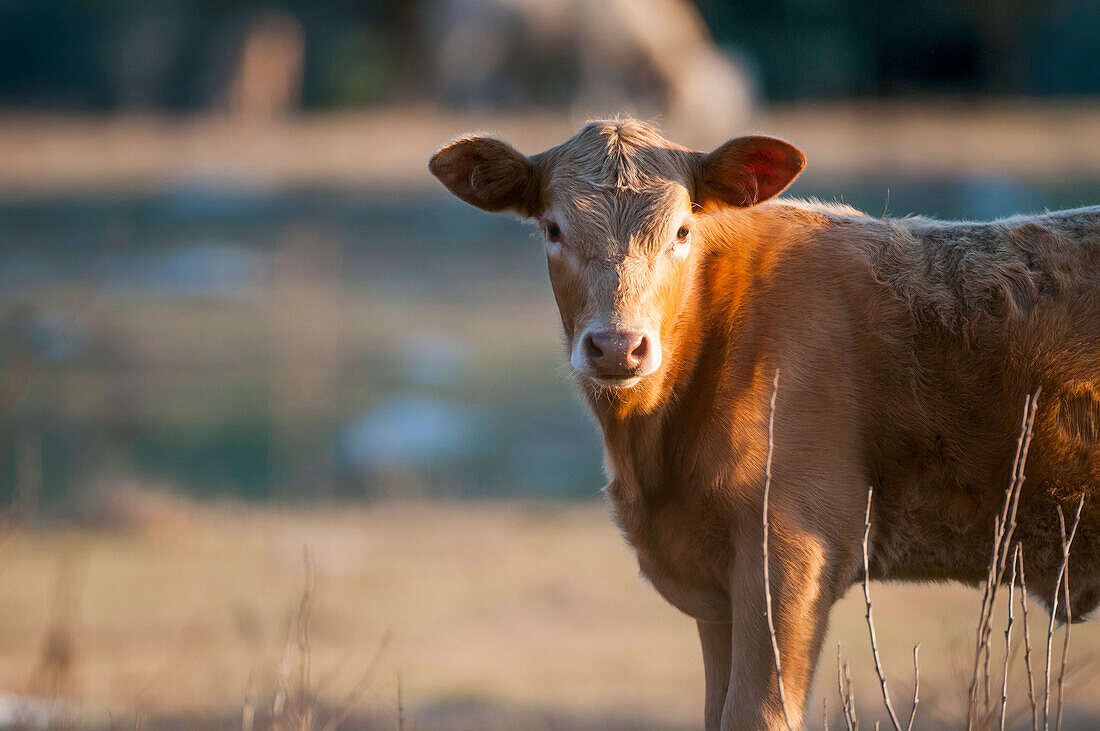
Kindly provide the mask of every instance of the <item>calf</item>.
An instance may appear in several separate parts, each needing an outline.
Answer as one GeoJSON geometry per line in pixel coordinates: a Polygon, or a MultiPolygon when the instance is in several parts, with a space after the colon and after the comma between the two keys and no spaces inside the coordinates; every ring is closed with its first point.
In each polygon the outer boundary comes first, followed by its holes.
{"type": "MultiPolygon", "coordinates": [[[[664,598],[697,621],[704,655],[707,729],[785,728],[765,611],[761,558],[763,485],[773,373],[783,374],[775,408],[769,540],[772,602],[789,714],[802,719],[831,605],[863,576],[861,542],[868,485],[874,485],[869,574],[878,579],[980,583],[987,577],[994,522],[1009,482],[1025,396],[1042,388],[1015,537],[1023,543],[1032,590],[1049,601],[1062,556],[1056,508],[1100,490],[1100,207],[981,223],[872,218],[846,206],[774,199],[804,168],[804,154],[786,142],[762,136],[736,138],[706,155],[671,143],[646,124],[621,120],[588,123],[573,139],[528,158],[498,139],[467,136],[437,151],[429,169],[459,198],[487,211],[510,211],[538,221],[544,233],[549,272],[576,381],[602,427],[613,512],[644,573],[664,598]]],[[[1074,618],[1093,610],[1100,596],[1100,516],[1086,499],[1071,563],[1074,618]]]]}

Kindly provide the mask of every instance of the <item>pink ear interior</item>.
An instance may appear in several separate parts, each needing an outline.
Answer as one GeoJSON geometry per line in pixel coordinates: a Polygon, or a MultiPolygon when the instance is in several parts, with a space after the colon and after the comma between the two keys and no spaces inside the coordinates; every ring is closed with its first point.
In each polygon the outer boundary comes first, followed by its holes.
{"type": "Polygon", "coordinates": [[[704,158],[701,185],[702,189],[698,195],[701,204],[716,203],[739,207],[748,207],[767,200],[777,195],[789,186],[805,166],[805,156],[799,149],[781,140],[762,136],[751,136],[731,140],[704,158]]]}

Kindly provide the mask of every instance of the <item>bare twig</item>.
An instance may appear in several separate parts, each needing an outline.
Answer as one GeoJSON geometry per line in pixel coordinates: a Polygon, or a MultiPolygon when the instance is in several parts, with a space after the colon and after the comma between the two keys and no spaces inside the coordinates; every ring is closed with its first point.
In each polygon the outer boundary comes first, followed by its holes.
{"type": "Polygon", "coordinates": [[[992,712],[990,708],[990,668],[991,656],[990,639],[992,632],[993,607],[991,607],[989,618],[989,632],[984,644],[984,649],[982,653],[982,661],[983,665],[981,686],[983,693],[983,715],[986,719],[986,725],[992,716],[992,712]]]}
{"type": "Polygon", "coordinates": [[[776,369],[773,381],[773,387],[769,406],[768,427],[768,440],[763,497],[762,520],[763,535],[762,543],[764,592],[766,603],[766,614],[773,652],[779,698],[782,708],[785,722],[788,729],[793,729],[786,702],[780,654],[774,623],[770,587],[768,546],[769,526],[768,508],[771,478],[771,468],[774,446],[774,418],[780,371],[776,369]]]}
{"type": "Polygon", "coordinates": [[[397,725],[398,731],[405,731],[405,718],[402,681],[400,673],[398,671],[397,678],[397,725]]]}
{"type": "Polygon", "coordinates": [[[311,683],[311,616],[316,583],[316,570],[312,552],[307,546],[303,551],[303,559],[305,570],[305,583],[296,621],[297,629],[297,641],[299,652],[299,724],[301,728],[312,729],[315,712],[315,695],[311,683]]]}
{"type": "Polygon", "coordinates": [[[307,548],[303,551],[304,569],[304,583],[298,609],[288,626],[286,644],[283,656],[275,672],[277,686],[273,704],[271,728],[280,731],[293,715],[296,728],[312,728],[315,705],[315,695],[309,682],[311,659],[310,632],[311,612],[315,587],[315,569],[311,551],[307,548]],[[292,685],[292,665],[297,648],[298,662],[297,670],[298,688],[296,693],[292,685]]]}
{"type": "Polygon", "coordinates": [[[294,630],[293,623],[288,629],[286,642],[282,659],[275,670],[276,681],[277,685],[272,707],[272,730],[278,731],[282,729],[286,711],[286,704],[289,693],[289,687],[290,665],[292,657],[294,644],[294,630]]]}
{"type": "Polygon", "coordinates": [[[1052,642],[1058,606],[1059,594],[1063,580],[1068,569],[1069,552],[1076,533],[1084,502],[1083,495],[1077,507],[1074,523],[1068,537],[1066,537],[1064,516],[1060,505],[1056,506],[1058,512],[1062,538],[1063,558],[1056,579],[1051,605],[1046,644],[1043,715],[1045,731],[1049,729],[1049,712],[1052,642]]]}
{"type": "Polygon", "coordinates": [[[873,609],[869,585],[869,553],[868,546],[871,523],[870,518],[873,493],[873,485],[869,485],[867,493],[867,502],[863,535],[862,540],[862,553],[864,574],[862,583],[866,609],[865,615],[868,628],[875,669],[879,679],[885,708],[896,731],[901,731],[901,726],[893,707],[889,693],[886,677],[881,663],[873,617],[873,609]]]}
{"type": "Polygon", "coordinates": [[[1064,593],[1066,621],[1058,686],[1056,729],[1061,729],[1063,711],[1064,683],[1068,659],[1068,653],[1072,620],[1072,606],[1070,601],[1069,584],[1069,558],[1071,545],[1079,523],[1083,507],[1084,499],[1083,494],[1078,505],[1074,521],[1069,538],[1066,540],[1064,518],[1059,505],[1059,516],[1062,541],[1063,555],[1061,574],[1064,593]]]}
{"type": "Polygon", "coordinates": [[[841,653],[841,644],[838,640],[837,647],[837,682],[842,714],[848,731],[854,731],[854,726],[852,718],[850,696],[845,692],[843,670],[843,665],[841,653]]]}
{"type": "Polygon", "coordinates": [[[1004,731],[1006,721],[1010,652],[1011,654],[1011,632],[1014,620],[1014,590],[1020,557],[1020,544],[1017,542],[1013,557],[1011,575],[1009,583],[1008,608],[1008,613],[1005,632],[1005,648],[1002,685],[1000,716],[1000,730],[1004,731]]]}
{"type": "Polygon", "coordinates": [[[914,675],[914,692],[911,712],[907,727],[907,731],[912,731],[916,713],[919,705],[919,653],[920,643],[914,644],[913,653],[914,675]]]}
{"type": "Polygon", "coordinates": [[[1040,388],[1025,399],[1025,406],[1013,464],[1010,482],[1005,491],[1005,496],[1000,515],[994,521],[994,539],[987,577],[984,588],[978,625],[973,669],[969,692],[968,720],[967,728],[972,730],[977,722],[979,695],[984,691],[985,709],[988,713],[989,695],[989,643],[992,632],[992,622],[998,588],[1003,579],[1007,564],[1012,537],[1016,524],[1017,509],[1025,477],[1024,472],[1031,439],[1040,388]]]}
{"type": "Polygon", "coordinates": [[[1029,627],[1027,588],[1022,544],[1017,543],[1017,551],[1019,555],[1019,571],[1021,591],[1020,601],[1023,615],[1023,627],[1025,651],[1025,665],[1027,674],[1029,698],[1034,731],[1038,731],[1038,710],[1035,692],[1031,656],[1031,643],[1029,627]]]}
{"type": "MultiPolygon", "coordinates": [[[[1060,568],[1054,587],[1049,619],[1046,643],[1044,686],[1043,723],[1045,729],[1049,729],[1049,709],[1052,642],[1062,580],[1062,572],[1060,568]]],[[[1061,506],[1056,505],[1059,520],[1062,545],[1064,553],[1066,538],[1065,531],[1064,516],[1061,506]]]]}
{"type": "Polygon", "coordinates": [[[350,712],[352,706],[365,689],[379,662],[390,640],[391,633],[387,630],[382,637],[375,651],[364,672],[356,684],[344,699],[334,714],[324,726],[321,731],[335,731],[340,724],[346,719],[350,712]]]}
{"type": "MultiPolygon", "coordinates": [[[[1058,681],[1056,729],[1060,731],[1062,723],[1064,698],[1064,685],[1072,624],[1072,606],[1070,601],[1069,584],[1069,573],[1068,565],[1063,580],[1064,598],[1066,619],[1065,621],[1061,665],[1058,681]]],[[[1064,523],[1063,526],[1063,541],[1064,539],[1064,523]]]]}
{"type": "Polygon", "coordinates": [[[828,719],[828,714],[827,697],[822,697],[822,718],[823,724],[822,728],[826,731],[828,731],[829,726],[828,719]]]}
{"type": "Polygon", "coordinates": [[[254,723],[255,712],[254,679],[250,672],[248,683],[246,690],[245,702],[242,713],[242,731],[252,731],[254,723]]]}
{"type": "Polygon", "coordinates": [[[859,726],[855,709],[855,699],[850,670],[850,665],[845,662],[844,671],[846,690],[849,700],[849,710],[851,717],[851,723],[854,729],[858,730],[859,726]]]}

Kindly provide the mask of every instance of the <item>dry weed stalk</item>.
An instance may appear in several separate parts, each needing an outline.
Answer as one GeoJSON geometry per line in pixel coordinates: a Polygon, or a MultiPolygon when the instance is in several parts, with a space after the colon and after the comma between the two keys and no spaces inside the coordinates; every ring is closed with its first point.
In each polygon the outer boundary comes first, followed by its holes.
{"type": "Polygon", "coordinates": [[[1011,632],[1014,620],[1014,590],[1020,558],[1021,544],[1017,543],[1013,555],[1011,574],[1008,588],[1009,592],[1007,605],[1008,613],[1005,631],[1005,647],[1003,671],[1000,716],[1000,730],[1004,731],[1006,719],[1008,692],[1009,665],[1011,653],[1011,632]]]}
{"type": "Polygon", "coordinates": [[[254,725],[255,713],[255,689],[254,678],[250,672],[248,683],[246,690],[245,703],[242,712],[242,723],[241,725],[242,731],[252,731],[254,725]]]}
{"type": "Polygon", "coordinates": [[[43,637],[39,664],[29,683],[30,691],[52,700],[77,694],[76,671],[79,660],[78,624],[77,620],[87,574],[87,554],[79,544],[68,544],[63,548],[57,571],[50,610],[51,616],[43,637]]]}
{"type": "MultiPolygon", "coordinates": [[[[1003,731],[1007,722],[1008,692],[1012,631],[1015,621],[1015,586],[1019,575],[1024,642],[1024,655],[1033,728],[1038,731],[1040,724],[1033,669],[1023,548],[1021,543],[1012,544],[1040,389],[1026,398],[1009,484],[1005,491],[1001,512],[994,520],[994,541],[981,602],[968,706],[967,728],[992,726],[995,712],[990,707],[990,642],[998,590],[1010,565],[1008,605],[998,727],[1003,731]]],[[[1057,505],[1062,539],[1062,559],[1055,585],[1047,634],[1043,708],[1043,730],[1049,731],[1052,645],[1060,592],[1065,602],[1066,630],[1063,640],[1061,666],[1057,681],[1056,730],[1061,728],[1070,635],[1069,624],[1072,620],[1068,573],[1069,556],[1081,516],[1084,500],[1083,496],[1078,504],[1074,520],[1067,536],[1062,508],[1057,505]]],[[[792,728],[786,704],[779,648],[774,626],[768,562],[768,510],[774,442],[773,429],[779,374],[778,369],[775,374],[769,412],[763,507],[763,557],[766,612],[780,697],[788,730],[792,728]]],[[[870,516],[874,490],[872,484],[868,490],[862,545],[863,559],[863,588],[872,654],[885,708],[896,731],[901,731],[901,724],[893,707],[878,647],[869,584],[869,554],[870,516]]],[[[858,729],[850,667],[843,659],[839,641],[837,647],[837,688],[845,727],[850,731],[858,729]]],[[[913,703],[906,730],[912,731],[919,702],[919,643],[913,647],[914,679],[913,703]]],[[[823,727],[828,729],[828,710],[823,698],[823,727]]]]}
{"type": "MultiPolygon", "coordinates": [[[[994,539],[980,610],[968,704],[967,729],[993,725],[995,715],[990,706],[990,676],[992,623],[999,588],[1010,564],[1009,590],[999,725],[1003,730],[1007,722],[1008,688],[1012,629],[1015,622],[1014,599],[1017,572],[1020,580],[1026,670],[1033,725],[1036,731],[1040,728],[1039,715],[1031,657],[1031,640],[1028,622],[1027,589],[1022,545],[1012,541],[1037,409],[1040,388],[1026,400],[1013,463],[1010,483],[1006,489],[1000,515],[994,519],[994,539]]],[[[1065,521],[1059,510],[1063,539],[1062,564],[1058,574],[1048,630],[1043,710],[1043,729],[1049,731],[1051,658],[1054,626],[1057,615],[1059,593],[1064,594],[1067,623],[1069,619],[1068,558],[1083,506],[1083,497],[1069,534],[1065,534],[1065,521]]],[[[880,684],[884,704],[896,731],[902,730],[893,708],[879,652],[869,587],[869,550],[870,514],[873,492],[873,485],[869,490],[862,545],[864,565],[863,584],[867,622],[875,668],[880,684]]],[[[837,677],[842,712],[847,729],[858,728],[851,685],[850,667],[842,661],[838,642],[837,677]]],[[[1062,665],[1058,678],[1056,717],[1055,727],[1060,729],[1069,643],[1069,631],[1063,638],[1062,665]]],[[[907,728],[911,731],[919,701],[919,645],[914,647],[914,687],[913,708],[907,728]]]]}
{"type": "Polygon", "coordinates": [[[873,618],[873,610],[869,585],[869,559],[868,544],[870,528],[870,516],[873,491],[873,484],[868,489],[864,529],[862,540],[863,578],[862,584],[865,601],[866,611],[865,617],[868,627],[872,652],[876,673],[879,679],[884,704],[896,731],[900,731],[900,726],[890,698],[885,675],[882,668],[873,618]]]}
{"type": "MultiPolygon", "coordinates": [[[[870,591],[869,566],[869,537],[871,525],[871,508],[873,496],[873,485],[869,485],[862,542],[863,576],[862,584],[866,609],[865,617],[868,628],[875,669],[879,680],[884,704],[896,731],[901,731],[901,726],[891,700],[885,673],[881,662],[873,616],[873,607],[870,591]]],[[[919,701],[919,642],[914,648],[914,701],[906,729],[912,729],[919,701]]]]}
{"type": "Polygon", "coordinates": [[[837,674],[838,692],[840,697],[842,716],[848,731],[855,731],[859,726],[855,716],[854,703],[854,693],[851,686],[851,678],[847,664],[842,661],[841,650],[841,644],[838,640],[837,647],[837,674]]]}
{"type": "Polygon", "coordinates": [[[1013,533],[1016,526],[1016,517],[1019,500],[1025,478],[1024,471],[1031,441],[1038,397],[1042,388],[1038,388],[1033,395],[1026,397],[1022,422],[1013,463],[1010,483],[1006,489],[1000,517],[995,518],[993,547],[983,594],[978,624],[973,670],[969,693],[967,728],[972,730],[979,721],[979,695],[984,697],[983,715],[989,715],[989,644],[992,631],[992,623],[997,593],[1005,572],[1013,533]]]}
{"type": "Polygon", "coordinates": [[[307,548],[303,553],[305,574],[303,588],[297,611],[288,628],[283,657],[276,669],[277,687],[272,709],[272,730],[282,731],[288,723],[300,731],[312,730],[315,713],[315,693],[311,692],[309,682],[311,659],[310,630],[312,605],[316,579],[315,566],[311,551],[307,548]],[[297,655],[297,683],[292,683],[292,663],[297,655]]]}
{"type": "MultiPolygon", "coordinates": [[[[1061,730],[1064,702],[1064,685],[1072,622],[1072,610],[1069,591],[1069,573],[1067,568],[1063,582],[1066,619],[1064,625],[1064,632],[1060,672],[1058,677],[1056,729],[1061,730]]],[[[1064,517],[1060,509],[1059,511],[1061,534],[1064,547],[1066,538],[1064,517]]]]}
{"type": "Polygon", "coordinates": [[[919,693],[920,686],[919,681],[920,674],[919,655],[920,644],[919,642],[914,645],[913,652],[914,678],[914,689],[911,714],[907,726],[907,731],[912,731],[916,713],[920,702],[919,693]]]}
{"type": "Polygon", "coordinates": [[[855,696],[851,676],[849,663],[845,663],[844,669],[844,673],[846,689],[849,699],[849,708],[851,715],[851,722],[854,729],[858,731],[859,723],[855,711],[855,696]]]}
{"type": "Polygon", "coordinates": [[[1059,591],[1065,582],[1066,588],[1066,636],[1063,647],[1062,670],[1059,678],[1056,728],[1060,728],[1062,716],[1063,686],[1067,657],[1069,636],[1069,627],[1071,620],[1071,609],[1068,598],[1068,564],[1070,551],[1079,523],[1084,502],[1083,495],[1078,504],[1074,521],[1068,537],[1066,536],[1064,515],[1060,505],[1057,508],[1059,519],[1062,543],[1062,561],[1056,578],[1050,611],[1046,645],[1044,685],[1043,721],[1044,731],[1049,730],[1050,681],[1051,669],[1052,640],[1056,622],[1059,597],[1059,591]]]}
{"type": "Polygon", "coordinates": [[[1034,685],[1034,678],[1031,659],[1031,643],[1029,626],[1027,590],[1023,548],[1018,542],[1017,549],[1019,556],[1020,596],[1023,618],[1023,629],[1025,652],[1025,665],[1028,683],[1028,692],[1034,731],[1038,731],[1038,710],[1034,685]]]}
{"type": "MultiPolygon", "coordinates": [[[[391,633],[387,630],[378,644],[366,669],[352,689],[347,695],[334,714],[324,726],[321,731],[335,731],[342,722],[347,719],[352,706],[365,690],[390,640],[391,633]]],[[[403,725],[403,713],[401,707],[400,679],[398,679],[398,688],[399,727],[403,725]]]]}
{"type": "MultiPolygon", "coordinates": [[[[323,686],[335,675],[335,671],[324,676],[315,683],[311,680],[312,670],[311,623],[316,585],[316,569],[311,551],[307,547],[303,557],[305,572],[303,587],[297,610],[288,627],[283,657],[276,669],[276,690],[273,704],[271,730],[276,731],[312,731],[317,722],[318,698],[323,686]]],[[[359,679],[324,725],[321,731],[335,731],[349,716],[353,705],[365,691],[388,645],[391,635],[388,629],[383,635],[359,679]]],[[[254,715],[250,684],[243,717],[242,730],[249,731],[253,723],[254,715]]]]}
{"type": "Polygon", "coordinates": [[[768,427],[768,442],[763,495],[762,518],[763,537],[762,542],[763,575],[767,622],[773,653],[779,697],[783,712],[785,724],[789,730],[793,728],[791,722],[786,701],[779,648],[774,623],[770,588],[768,547],[769,525],[769,516],[768,511],[771,477],[771,468],[774,446],[774,418],[779,380],[779,370],[776,369],[773,381],[773,387],[769,406],[768,427]]]}

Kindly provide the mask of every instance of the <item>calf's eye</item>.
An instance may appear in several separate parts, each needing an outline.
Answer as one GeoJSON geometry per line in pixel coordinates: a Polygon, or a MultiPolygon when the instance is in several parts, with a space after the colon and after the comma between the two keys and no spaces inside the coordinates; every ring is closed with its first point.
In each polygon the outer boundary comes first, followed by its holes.
{"type": "Polygon", "coordinates": [[[689,236],[690,232],[689,228],[686,226],[681,226],[678,230],[676,235],[678,241],[683,241],[689,236]]]}
{"type": "Polygon", "coordinates": [[[561,228],[555,223],[548,223],[546,227],[546,234],[549,240],[555,242],[560,241],[561,237],[561,228]]]}

